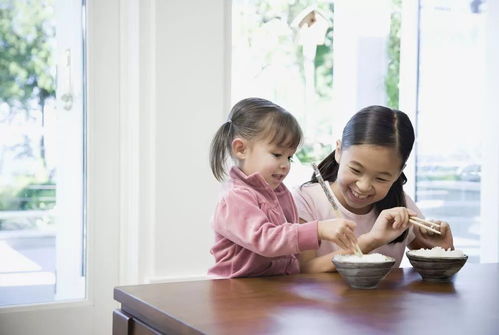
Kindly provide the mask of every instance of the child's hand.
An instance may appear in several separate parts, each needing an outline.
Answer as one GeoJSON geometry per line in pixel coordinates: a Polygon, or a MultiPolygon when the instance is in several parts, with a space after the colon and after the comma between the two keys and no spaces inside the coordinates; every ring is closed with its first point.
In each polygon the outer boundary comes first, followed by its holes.
{"type": "Polygon", "coordinates": [[[328,240],[333,242],[343,249],[353,249],[356,243],[357,243],[357,239],[353,232],[355,228],[356,224],[352,221],[344,219],[331,219],[331,220],[318,221],[318,231],[319,239],[324,240],[328,240]]]}
{"type": "Polygon", "coordinates": [[[377,241],[378,241],[383,245],[395,239],[403,233],[409,226],[409,217],[417,214],[413,211],[404,207],[394,207],[396,208],[387,209],[383,210],[378,217],[370,232],[371,236],[377,241]]]}
{"type": "Polygon", "coordinates": [[[416,242],[423,248],[432,248],[436,246],[439,246],[445,249],[449,248],[454,249],[452,232],[448,223],[443,221],[433,220],[427,220],[439,224],[439,228],[433,227],[440,231],[442,235],[439,235],[424,228],[419,226],[413,226],[413,229],[416,236],[416,242]]]}

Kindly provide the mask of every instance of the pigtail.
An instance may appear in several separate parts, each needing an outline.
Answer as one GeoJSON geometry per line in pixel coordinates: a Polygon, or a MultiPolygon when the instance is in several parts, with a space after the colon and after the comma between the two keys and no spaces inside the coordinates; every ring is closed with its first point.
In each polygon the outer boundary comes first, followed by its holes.
{"type": "Polygon", "coordinates": [[[405,195],[403,189],[403,185],[406,183],[407,179],[403,172],[401,173],[398,179],[393,183],[386,196],[381,200],[375,204],[376,212],[378,214],[385,209],[396,207],[406,207],[405,195]]]}
{"type": "MultiPolygon", "coordinates": [[[[335,158],[335,150],[333,150],[331,154],[330,154],[324,159],[319,163],[318,167],[320,172],[324,179],[330,182],[332,182],[336,181],[337,176],[339,168],[339,165],[335,158]]],[[[314,182],[317,182],[316,178],[314,182]]]]}
{"type": "Polygon", "coordinates": [[[213,174],[218,181],[223,181],[225,177],[226,173],[226,162],[230,146],[231,132],[232,126],[231,122],[227,121],[221,126],[215,134],[212,140],[210,147],[210,155],[209,153],[210,166],[213,174]]]}
{"type": "MultiPolygon", "coordinates": [[[[335,151],[332,152],[318,164],[318,168],[325,181],[333,182],[336,180],[339,166],[335,159],[335,151]]],[[[305,182],[302,186],[308,184],[319,182],[318,181],[314,173],[309,181],[305,182]]]]}

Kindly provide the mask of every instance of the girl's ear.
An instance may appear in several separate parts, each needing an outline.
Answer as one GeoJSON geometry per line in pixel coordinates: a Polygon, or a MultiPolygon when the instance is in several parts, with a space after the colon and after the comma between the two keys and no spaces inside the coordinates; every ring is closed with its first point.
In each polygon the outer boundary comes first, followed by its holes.
{"type": "Polygon", "coordinates": [[[231,144],[232,150],[232,152],[235,158],[240,159],[245,159],[246,154],[247,150],[247,142],[246,140],[242,138],[237,137],[235,138],[234,138],[231,144]]]}
{"type": "Polygon", "coordinates": [[[335,157],[336,162],[338,163],[340,162],[341,154],[341,140],[337,140],[336,142],[335,157]]]}

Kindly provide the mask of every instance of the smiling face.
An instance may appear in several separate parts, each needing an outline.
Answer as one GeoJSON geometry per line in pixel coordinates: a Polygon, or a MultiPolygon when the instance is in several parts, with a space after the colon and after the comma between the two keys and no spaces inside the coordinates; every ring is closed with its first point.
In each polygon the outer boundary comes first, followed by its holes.
{"type": "Polygon", "coordinates": [[[368,144],[353,145],[341,151],[340,143],[338,143],[335,155],[335,159],[339,164],[339,168],[337,178],[332,187],[336,196],[343,206],[353,213],[360,214],[367,214],[371,209],[373,204],[383,199],[387,194],[390,188],[400,175],[402,163],[400,156],[394,148],[368,144]]]}
{"type": "Polygon", "coordinates": [[[248,176],[255,173],[259,173],[269,185],[272,189],[276,189],[282,182],[289,172],[291,159],[297,148],[292,148],[282,147],[271,144],[263,140],[249,141],[238,138],[233,141],[233,153],[238,162],[238,167],[248,176]]]}

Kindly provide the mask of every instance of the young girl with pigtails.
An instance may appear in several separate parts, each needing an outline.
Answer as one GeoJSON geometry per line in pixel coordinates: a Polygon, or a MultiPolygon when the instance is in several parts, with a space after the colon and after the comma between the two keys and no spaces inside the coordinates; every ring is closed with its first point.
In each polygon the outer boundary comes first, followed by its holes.
{"type": "Polygon", "coordinates": [[[218,129],[211,143],[210,158],[211,169],[217,180],[224,181],[226,174],[226,163],[231,160],[233,164],[229,171],[224,191],[213,216],[212,225],[215,232],[215,243],[211,250],[215,260],[215,265],[209,269],[209,274],[225,278],[293,274],[301,272],[297,255],[302,251],[319,249],[321,240],[326,240],[345,250],[351,250],[357,241],[353,232],[356,226],[354,222],[343,218],[319,220],[312,220],[300,224],[297,209],[290,192],[283,183],[290,170],[290,161],[302,139],[302,131],[296,119],[283,108],[267,100],[259,98],[248,98],[239,102],[232,108],[227,121],[218,129]]]}

